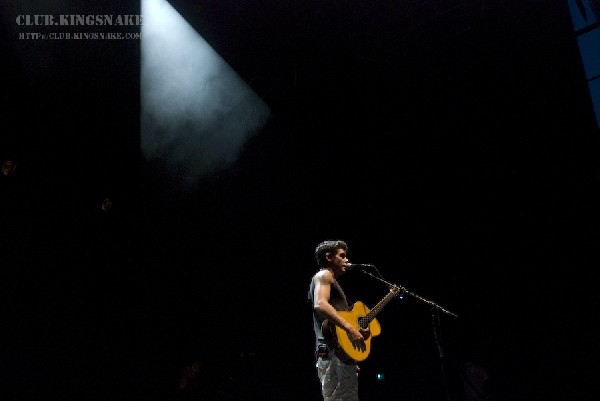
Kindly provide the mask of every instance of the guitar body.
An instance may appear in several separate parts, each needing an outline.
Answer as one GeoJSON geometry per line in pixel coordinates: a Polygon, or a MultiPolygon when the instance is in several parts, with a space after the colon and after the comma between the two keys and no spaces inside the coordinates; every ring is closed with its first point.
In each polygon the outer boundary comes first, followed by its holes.
{"type": "Polygon", "coordinates": [[[366,347],[364,351],[356,349],[348,337],[346,331],[326,320],[322,323],[322,332],[329,348],[335,350],[336,354],[341,361],[347,364],[357,363],[365,360],[370,354],[372,338],[378,336],[381,332],[381,327],[376,318],[367,319],[366,317],[369,312],[368,306],[358,300],[353,306],[351,311],[339,311],[340,315],[363,334],[366,347]]]}

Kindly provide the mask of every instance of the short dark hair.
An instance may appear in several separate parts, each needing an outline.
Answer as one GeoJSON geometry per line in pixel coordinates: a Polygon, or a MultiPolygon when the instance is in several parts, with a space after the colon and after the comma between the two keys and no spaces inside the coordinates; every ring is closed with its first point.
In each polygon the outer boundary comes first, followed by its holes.
{"type": "Polygon", "coordinates": [[[339,249],[343,249],[344,251],[348,251],[348,246],[345,241],[339,240],[327,240],[318,244],[315,250],[315,256],[317,263],[320,267],[325,267],[325,257],[327,253],[334,252],[339,249]]]}

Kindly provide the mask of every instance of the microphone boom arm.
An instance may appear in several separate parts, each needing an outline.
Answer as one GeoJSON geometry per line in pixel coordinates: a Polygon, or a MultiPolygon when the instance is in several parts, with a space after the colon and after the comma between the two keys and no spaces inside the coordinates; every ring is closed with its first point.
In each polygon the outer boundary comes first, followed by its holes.
{"type": "Polygon", "coordinates": [[[442,307],[438,305],[434,302],[423,297],[410,291],[404,287],[400,285],[389,282],[380,277],[376,276],[369,272],[368,272],[361,268],[358,268],[359,271],[370,276],[387,285],[391,289],[395,288],[400,289],[401,293],[409,295],[427,304],[428,304],[434,308],[454,317],[459,317],[454,313],[449,311],[442,307]]]}

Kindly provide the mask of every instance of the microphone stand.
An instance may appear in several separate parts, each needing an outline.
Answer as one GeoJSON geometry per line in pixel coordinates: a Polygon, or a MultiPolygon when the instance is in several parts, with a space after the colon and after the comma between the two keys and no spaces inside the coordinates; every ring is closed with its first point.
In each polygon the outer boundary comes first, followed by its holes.
{"type": "MultiPolygon", "coordinates": [[[[419,300],[432,306],[432,310],[437,311],[441,311],[445,313],[454,317],[458,317],[459,316],[449,311],[438,305],[434,302],[412,292],[400,285],[386,281],[382,277],[373,275],[372,273],[368,272],[361,268],[357,269],[364,274],[366,274],[387,285],[390,290],[399,289],[400,293],[399,297],[402,298],[405,294],[413,297],[419,300]]],[[[376,267],[372,264],[371,266],[377,271],[376,267]]]]}
{"type": "Polygon", "coordinates": [[[446,377],[446,371],[444,357],[444,353],[441,342],[440,318],[439,313],[440,311],[446,314],[455,317],[459,317],[454,313],[449,311],[432,301],[425,298],[410,291],[403,286],[393,283],[387,281],[382,278],[380,273],[374,265],[367,265],[374,268],[378,275],[377,276],[359,267],[359,271],[385,284],[392,291],[400,291],[398,296],[401,300],[405,294],[417,299],[431,306],[432,320],[433,324],[434,336],[438,349],[441,362],[442,378],[447,399],[450,401],[449,389],[446,377]]]}

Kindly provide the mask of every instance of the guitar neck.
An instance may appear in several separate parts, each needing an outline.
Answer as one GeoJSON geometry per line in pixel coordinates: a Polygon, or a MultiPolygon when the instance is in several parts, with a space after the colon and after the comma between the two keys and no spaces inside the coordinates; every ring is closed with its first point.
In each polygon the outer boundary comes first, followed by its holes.
{"type": "Polygon", "coordinates": [[[390,292],[372,308],[366,316],[367,322],[371,322],[376,316],[383,308],[383,307],[397,295],[398,291],[399,290],[393,289],[390,292]]]}

